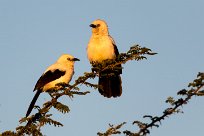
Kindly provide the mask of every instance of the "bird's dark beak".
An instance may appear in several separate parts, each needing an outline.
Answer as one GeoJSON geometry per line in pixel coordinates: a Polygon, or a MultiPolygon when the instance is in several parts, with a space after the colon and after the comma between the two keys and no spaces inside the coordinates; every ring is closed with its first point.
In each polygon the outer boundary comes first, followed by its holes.
{"type": "Polygon", "coordinates": [[[77,58],[73,58],[73,61],[81,61],[77,58]]]}
{"type": "Polygon", "coordinates": [[[89,26],[93,28],[96,28],[98,26],[94,24],[90,24],[89,26]]]}

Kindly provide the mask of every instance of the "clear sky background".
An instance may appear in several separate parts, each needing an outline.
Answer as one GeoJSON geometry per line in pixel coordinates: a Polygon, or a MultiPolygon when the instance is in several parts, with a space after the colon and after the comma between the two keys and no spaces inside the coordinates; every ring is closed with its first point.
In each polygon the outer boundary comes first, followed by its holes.
{"type": "MultiPolygon", "coordinates": [[[[84,73],[90,71],[91,68],[86,55],[86,47],[91,35],[91,29],[88,25],[96,19],[104,19],[108,23],[110,33],[115,40],[120,52],[126,52],[131,45],[138,44],[147,47],[158,53],[157,55],[148,57],[148,60],[144,60],[139,62],[133,61],[127,63],[124,67],[122,76],[123,84],[123,93],[121,97],[109,99],[103,97],[95,90],[81,86],[81,91],[86,91],[90,89],[91,93],[85,96],[77,96],[71,100],[66,97],[60,100],[70,106],[71,112],[65,115],[51,109],[54,118],[64,124],[64,127],[47,126],[42,128],[42,132],[48,136],[64,135],[77,136],[95,136],[98,131],[103,132],[108,128],[108,124],[118,124],[125,121],[128,122],[122,129],[135,130],[138,128],[131,125],[133,120],[149,121],[141,117],[144,115],[161,115],[164,109],[169,106],[164,102],[168,96],[176,97],[177,91],[184,88],[196,77],[197,73],[204,71],[204,0],[173,0],[169,1],[159,0],[131,0],[127,1],[123,0],[105,0],[101,1],[91,0],[81,1],[77,0],[73,1],[65,0],[37,0],[33,1],[23,0],[0,0],[0,87],[0,132],[7,130],[14,130],[19,124],[18,122],[20,118],[25,116],[26,111],[34,95],[32,91],[36,82],[46,68],[51,64],[55,62],[62,53],[68,53],[81,59],[75,64],[75,73],[73,80],[84,73]]],[[[159,128],[155,128],[151,130],[151,136],[190,136],[194,135],[199,136],[203,136],[204,112],[203,104],[204,98],[200,97],[193,97],[189,104],[183,107],[184,114],[176,114],[166,119],[159,128]]],[[[50,98],[46,94],[42,94],[37,103],[40,105],[50,98]]],[[[95,84],[98,80],[89,80],[95,84]]]]}

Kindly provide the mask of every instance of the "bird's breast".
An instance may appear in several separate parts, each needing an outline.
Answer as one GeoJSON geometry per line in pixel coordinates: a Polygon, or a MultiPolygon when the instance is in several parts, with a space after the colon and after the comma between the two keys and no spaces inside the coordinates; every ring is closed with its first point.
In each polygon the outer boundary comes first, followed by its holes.
{"type": "Polygon", "coordinates": [[[107,59],[115,59],[116,57],[115,53],[114,52],[114,47],[112,41],[108,38],[91,38],[89,43],[87,47],[87,55],[90,62],[100,62],[107,59]]]}

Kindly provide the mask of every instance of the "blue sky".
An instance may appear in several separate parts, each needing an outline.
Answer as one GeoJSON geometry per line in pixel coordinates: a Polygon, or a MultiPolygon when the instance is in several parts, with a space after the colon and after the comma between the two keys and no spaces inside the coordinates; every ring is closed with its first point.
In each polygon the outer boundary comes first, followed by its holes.
{"type": "MultiPolygon", "coordinates": [[[[46,136],[64,135],[81,136],[79,135],[95,136],[98,131],[103,132],[108,128],[108,124],[118,124],[125,121],[129,123],[122,129],[134,130],[136,128],[130,124],[135,120],[148,121],[142,118],[143,115],[161,115],[164,109],[169,106],[164,102],[168,96],[176,97],[177,91],[186,87],[189,82],[193,80],[198,72],[203,72],[204,65],[203,61],[204,55],[204,0],[173,0],[169,1],[157,0],[152,1],[142,0],[132,0],[126,1],[122,0],[112,1],[108,0],[98,1],[91,0],[87,1],[81,1],[77,0],[73,1],[65,0],[58,1],[54,0],[38,0],[32,1],[20,0],[16,1],[12,0],[0,0],[0,60],[1,64],[0,77],[1,88],[0,103],[0,132],[7,130],[14,130],[18,125],[19,119],[24,116],[30,102],[34,95],[32,91],[36,82],[46,67],[53,63],[63,53],[69,53],[76,57],[80,58],[80,62],[76,63],[74,79],[75,79],[91,68],[86,56],[86,47],[90,37],[91,33],[89,25],[94,19],[105,19],[109,26],[109,30],[117,45],[120,52],[126,52],[131,45],[138,44],[147,47],[158,53],[157,55],[148,57],[148,60],[137,62],[135,61],[129,62],[124,66],[122,78],[123,82],[123,93],[120,98],[112,99],[108,99],[103,97],[95,90],[81,86],[81,91],[92,91],[86,96],[77,96],[71,100],[66,98],[60,100],[69,105],[71,112],[64,115],[53,109],[54,118],[64,124],[64,127],[56,128],[52,126],[46,126],[41,130],[46,136]]],[[[194,135],[199,136],[203,136],[204,112],[203,106],[204,100],[202,97],[194,97],[191,102],[183,107],[184,114],[176,114],[165,120],[159,128],[155,128],[151,130],[151,136],[164,136],[180,135],[190,136],[194,135]]],[[[42,94],[37,103],[40,105],[49,98],[46,94],[42,94]]],[[[98,80],[89,80],[95,84],[98,80]]]]}

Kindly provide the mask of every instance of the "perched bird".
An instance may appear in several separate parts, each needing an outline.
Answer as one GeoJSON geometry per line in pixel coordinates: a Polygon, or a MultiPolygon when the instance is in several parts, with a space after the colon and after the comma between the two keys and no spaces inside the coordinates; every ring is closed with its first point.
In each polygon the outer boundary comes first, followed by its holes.
{"type": "Polygon", "coordinates": [[[48,67],[39,79],[36,84],[33,91],[37,90],[37,91],[32,101],[31,102],[26,114],[26,118],[30,114],[41,92],[44,92],[48,90],[52,89],[56,87],[56,84],[63,83],[64,83],[68,84],[72,78],[72,77],[74,73],[74,63],[75,61],[79,61],[79,59],[73,57],[73,56],[66,54],[64,54],[59,57],[59,58],[55,63],[48,67]]]}
{"type": "MultiPolygon", "coordinates": [[[[100,19],[93,21],[90,25],[90,26],[92,29],[92,34],[87,47],[87,55],[89,60],[93,67],[94,67],[93,63],[101,63],[105,60],[116,60],[119,54],[117,47],[113,39],[109,34],[108,27],[105,21],[100,19]]],[[[99,73],[99,83],[98,81],[99,86],[102,86],[98,89],[100,93],[102,96],[110,98],[111,97],[117,97],[121,96],[122,92],[122,83],[121,79],[120,74],[122,74],[122,68],[120,64],[116,67],[120,69],[117,72],[113,70],[112,71],[110,70],[99,73]],[[111,76],[110,77],[110,72],[113,75],[111,76]]]]}

